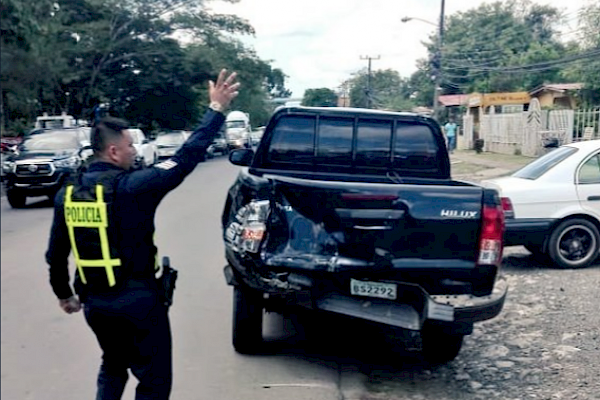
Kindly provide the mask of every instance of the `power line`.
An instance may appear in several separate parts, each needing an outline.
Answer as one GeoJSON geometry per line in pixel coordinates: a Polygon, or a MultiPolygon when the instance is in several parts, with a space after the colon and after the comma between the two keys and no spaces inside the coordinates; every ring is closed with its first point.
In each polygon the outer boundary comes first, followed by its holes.
{"type": "Polygon", "coordinates": [[[509,73],[526,71],[529,72],[539,71],[553,68],[560,65],[570,63],[570,62],[593,57],[600,55],[600,48],[589,51],[565,57],[555,60],[546,61],[523,65],[517,65],[496,67],[476,66],[450,68],[448,69],[459,70],[498,72],[509,73]]]}

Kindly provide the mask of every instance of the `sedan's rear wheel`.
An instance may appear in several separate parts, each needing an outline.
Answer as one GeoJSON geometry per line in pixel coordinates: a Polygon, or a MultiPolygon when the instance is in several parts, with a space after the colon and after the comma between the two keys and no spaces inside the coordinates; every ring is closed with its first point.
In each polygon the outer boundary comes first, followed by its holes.
{"type": "Polygon", "coordinates": [[[552,233],[549,240],[548,253],[553,262],[560,268],[583,268],[588,266],[598,257],[600,245],[600,234],[597,227],[591,222],[583,219],[571,219],[563,222],[556,227],[552,233]]]}

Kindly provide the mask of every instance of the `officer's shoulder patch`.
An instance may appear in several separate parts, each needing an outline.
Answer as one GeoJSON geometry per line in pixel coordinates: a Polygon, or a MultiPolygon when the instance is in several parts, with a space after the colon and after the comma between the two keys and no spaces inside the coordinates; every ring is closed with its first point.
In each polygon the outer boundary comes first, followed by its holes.
{"type": "Polygon", "coordinates": [[[171,159],[170,159],[155,165],[156,168],[164,169],[165,170],[169,170],[178,165],[178,163],[171,159]]]}

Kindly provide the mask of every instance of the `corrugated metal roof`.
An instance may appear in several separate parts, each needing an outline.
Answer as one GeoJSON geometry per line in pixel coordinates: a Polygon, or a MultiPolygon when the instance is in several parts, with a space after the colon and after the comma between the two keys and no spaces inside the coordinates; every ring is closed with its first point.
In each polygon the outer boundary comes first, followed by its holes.
{"type": "Polygon", "coordinates": [[[469,95],[465,94],[458,94],[456,95],[441,95],[438,99],[440,103],[444,106],[457,106],[462,105],[467,103],[467,100],[469,95]]]}
{"type": "Polygon", "coordinates": [[[532,95],[544,90],[548,90],[562,92],[568,90],[579,90],[583,88],[583,83],[561,83],[559,84],[546,84],[539,87],[529,92],[532,95]]]}

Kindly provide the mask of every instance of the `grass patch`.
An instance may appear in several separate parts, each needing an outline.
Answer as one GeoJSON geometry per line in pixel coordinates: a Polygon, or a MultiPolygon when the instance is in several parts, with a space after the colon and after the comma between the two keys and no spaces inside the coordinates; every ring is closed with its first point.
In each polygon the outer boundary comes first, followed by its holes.
{"type": "Polygon", "coordinates": [[[529,157],[521,155],[498,154],[498,153],[485,152],[478,155],[475,151],[467,150],[461,150],[456,153],[477,157],[483,160],[488,160],[515,164],[517,166],[523,166],[529,163],[535,159],[534,157],[529,157]]]}
{"type": "Polygon", "coordinates": [[[472,175],[478,172],[485,170],[490,169],[490,167],[482,166],[483,165],[474,164],[463,162],[459,162],[451,164],[451,176],[462,175],[472,175]]]}

